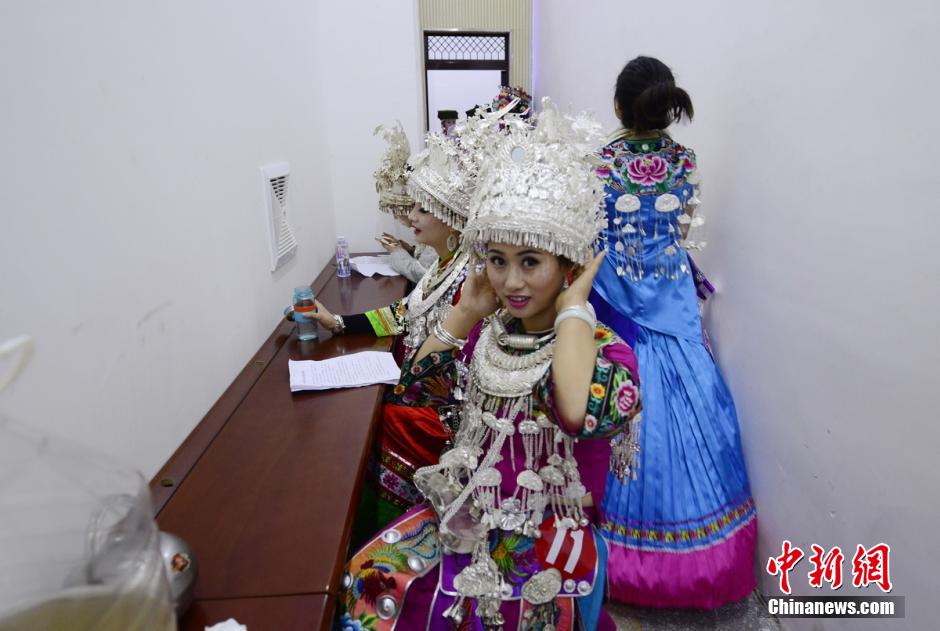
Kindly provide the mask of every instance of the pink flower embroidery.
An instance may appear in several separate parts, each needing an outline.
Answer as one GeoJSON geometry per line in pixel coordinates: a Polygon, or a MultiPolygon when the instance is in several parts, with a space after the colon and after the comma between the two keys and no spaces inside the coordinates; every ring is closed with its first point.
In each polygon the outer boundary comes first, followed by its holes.
{"type": "Polygon", "coordinates": [[[616,405],[619,412],[623,415],[625,415],[632,411],[636,405],[638,398],[638,391],[632,382],[624,382],[617,390],[615,397],[616,405]]]}
{"type": "Polygon", "coordinates": [[[636,158],[627,164],[627,174],[631,181],[638,184],[645,185],[652,185],[661,182],[666,178],[668,171],[666,161],[659,156],[649,155],[636,158]]]}

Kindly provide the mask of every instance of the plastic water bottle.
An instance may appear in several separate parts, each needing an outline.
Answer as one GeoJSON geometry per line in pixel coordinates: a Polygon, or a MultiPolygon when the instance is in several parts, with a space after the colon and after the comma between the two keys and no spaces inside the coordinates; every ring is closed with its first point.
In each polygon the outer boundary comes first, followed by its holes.
{"type": "Polygon", "coordinates": [[[318,329],[317,322],[314,318],[308,317],[303,314],[316,312],[317,308],[312,290],[309,286],[304,286],[295,288],[292,304],[293,316],[292,318],[297,325],[297,339],[301,341],[308,341],[318,339],[318,329]]]}
{"type": "Polygon", "coordinates": [[[336,277],[345,278],[351,276],[351,271],[348,247],[345,237],[340,236],[337,238],[336,251],[336,277]]]}

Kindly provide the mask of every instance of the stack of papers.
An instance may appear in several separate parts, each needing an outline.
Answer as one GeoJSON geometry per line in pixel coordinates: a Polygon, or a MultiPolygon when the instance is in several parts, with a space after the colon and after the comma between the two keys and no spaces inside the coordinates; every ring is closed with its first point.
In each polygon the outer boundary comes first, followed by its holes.
{"type": "Polygon", "coordinates": [[[390,266],[391,255],[381,255],[377,256],[364,256],[352,257],[350,260],[350,267],[364,276],[370,277],[375,274],[379,274],[385,276],[398,276],[399,274],[390,266]]]}
{"type": "Polygon", "coordinates": [[[302,361],[289,360],[290,386],[292,392],[308,390],[320,390],[366,386],[376,384],[397,384],[400,377],[400,368],[396,363],[392,354],[388,352],[366,351],[319,361],[308,360],[302,361]]]}

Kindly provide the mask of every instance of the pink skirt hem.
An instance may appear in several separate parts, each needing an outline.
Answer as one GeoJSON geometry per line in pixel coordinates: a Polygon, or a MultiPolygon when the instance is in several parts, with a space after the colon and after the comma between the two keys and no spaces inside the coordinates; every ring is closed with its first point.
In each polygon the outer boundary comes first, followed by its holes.
{"type": "Polygon", "coordinates": [[[713,609],[744,598],[754,590],[756,585],[753,564],[757,526],[755,518],[732,534],[729,538],[704,549],[680,552],[629,548],[609,540],[608,587],[611,599],[633,605],[657,608],[692,608],[713,609]]]}

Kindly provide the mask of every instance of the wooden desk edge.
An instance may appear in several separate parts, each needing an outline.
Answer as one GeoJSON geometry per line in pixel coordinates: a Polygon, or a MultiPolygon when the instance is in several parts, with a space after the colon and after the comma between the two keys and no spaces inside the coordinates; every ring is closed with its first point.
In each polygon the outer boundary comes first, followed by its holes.
{"type": "MultiPolygon", "coordinates": [[[[367,439],[363,447],[363,451],[360,455],[359,464],[351,504],[353,510],[348,513],[344,527],[344,535],[339,548],[328,588],[329,597],[325,605],[324,613],[326,621],[332,622],[337,599],[340,593],[342,573],[345,567],[354,522],[364,480],[368,466],[368,460],[374,441],[376,429],[381,416],[382,406],[385,390],[384,386],[378,391],[367,439]]],[[[327,624],[322,628],[326,630],[331,627],[327,624]]]]}
{"type": "MultiPolygon", "coordinates": [[[[255,384],[272,358],[276,355],[289,338],[294,325],[282,319],[260,348],[251,358],[226,390],[149,483],[156,517],[172,497],[178,487],[195,466],[255,384]],[[170,484],[166,487],[162,480],[167,480],[170,484]]],[[[335,272],[333,261],[329,261],[311,285],[316,296],[320,293],[335,272]]]]}

